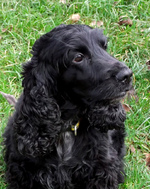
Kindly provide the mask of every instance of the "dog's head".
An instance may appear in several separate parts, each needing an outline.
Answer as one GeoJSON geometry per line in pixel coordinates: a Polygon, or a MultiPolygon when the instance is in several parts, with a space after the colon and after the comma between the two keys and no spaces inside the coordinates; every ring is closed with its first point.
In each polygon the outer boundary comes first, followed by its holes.
{"type": "Polygon", "coordinates": [[[24,66],[24,70],[23,77],[24,75],[23,86],[29,90],[35,86],[44,87],[50,95],[56,96],[59,94],[63,95],[67,97],[75,103],[79,103],[90,104],[96,101],[103,101],[105,100],[110,101],[122,98],[131,87],[132,77],[132,71],[123,63],[119,61],[110,55],[106,52],[107,46],[107,40],[102,31],[98,29],[93,29],[88,26],[84,25],[60,25],[52,30],[52,31],[44,35],[39,39],[35,43],[33,47],[33,56],[30,62],[24,66]]]}

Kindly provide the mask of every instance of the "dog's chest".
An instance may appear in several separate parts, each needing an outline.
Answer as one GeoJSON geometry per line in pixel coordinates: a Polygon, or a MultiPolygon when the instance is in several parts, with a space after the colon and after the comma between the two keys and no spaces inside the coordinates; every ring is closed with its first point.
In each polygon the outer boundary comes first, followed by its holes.
{"type": "Polygon", "coordinates": [[[60,160],[65,161],[67,161],[72,158],[73,150],[74,141],[75,141],[74,133],[70,131],[65,131],[67,132],[64,132],[60,134],[58,142],[56,147],[58,156],[60,160]]]}

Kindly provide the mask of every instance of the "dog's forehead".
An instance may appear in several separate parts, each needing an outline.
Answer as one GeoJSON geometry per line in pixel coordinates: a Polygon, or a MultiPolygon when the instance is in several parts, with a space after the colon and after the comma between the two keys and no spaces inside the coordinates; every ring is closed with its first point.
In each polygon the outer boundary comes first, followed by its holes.
{"type": "MultiPolygon", "coordinates": [[[[73,26],[66,29],[68,30],[64,30],[67,28],[63,28],[63,35],[59,36],[64,43],[70,45],[78,46],[79,45],[91,46],[93,44],[107,44],[107,38],[104,36],[103,31],[104,30],[90,28],[89,26],[83,25],[85,26],[81,25],[80,27],[80,24],[77,28],[77,26],[73,26]]],[[[60,33],[61,34],[62,30],[60,33]]]]}
{"type": "Polygon", "coordinates": [[[97,29],[90,29],[86,30],[83,30],[74,34],[74,38],[73,41],[75,42],[75,46],[82,45],[80,46],[88,48],[91,52],[91,49],[96,48],[99,46],[102,47],[107,46],[107,39],[105,35],[103,34],[103,30],[97,29]]]}
{"type": "Polygon", "coordinates": [[[99,29],[98,28],[94,29],[86,25],[61,25],[59,26],[53,30],[53,37],[57,39],[58,40],[64,40],[62,41],[66,42],[74,40],[79,40],[83,39],[84,40],[86,39],[87,41],[91,40],[95,40],[96,41],[101,40],[106,41],[107,39],[103,34],[103,30],[99,29]]]}
{"type": "Polygon", "coordinates": [[[70,29],[70,35],[71,33],[70,37],[74,37],[73,36],[80,39],[81,38],[87,38],[89,41],[89,39],[98,40],[106,40],[106,38],[103,33],[103,30],[97,29],[99,28],[94,29],[86,26],[79,28],[79,30],[76,30],[73,32],[72,33],[70,29]]]}

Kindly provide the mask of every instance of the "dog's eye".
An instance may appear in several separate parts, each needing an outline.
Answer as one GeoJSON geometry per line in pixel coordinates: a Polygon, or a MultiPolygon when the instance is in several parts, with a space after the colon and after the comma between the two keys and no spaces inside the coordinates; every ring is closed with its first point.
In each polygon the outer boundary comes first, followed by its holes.
{"type": "Polygon", "coordinates": [[[81,62],[83,60],[84,56],[83,54],[77,54],[74,59],[73,61],[79,63],[77,62],[81,62]]]}

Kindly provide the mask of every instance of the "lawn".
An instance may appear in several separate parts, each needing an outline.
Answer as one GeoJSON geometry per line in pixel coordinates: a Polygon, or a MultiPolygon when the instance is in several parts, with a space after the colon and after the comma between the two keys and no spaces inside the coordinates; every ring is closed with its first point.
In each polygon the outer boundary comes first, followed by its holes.
{"type": "MultiPolygon", "coordinates": [[[[93,0],[79,1],[81,0],[68,0],[60,2],[59,0],[24,0],[20,1],[14,0],[1,0],[0,6],[0,44],[1,48],[0,53],[0,91],[11,94],[18,98],[22,90],[21,85],[21,64],[26,61],[31,57],[30,50],[36,39],[56,26],[62,23],[68,24],[75,23],[71,15],[78,13],[76,23],[81,24],[86,24],[96,26],[103,29],[105,34],[109,37],[108,52],[121,61],[124,61],[134,72],[133,80],[134,89],[123,102],[127,112],[126,128],[127,134],[126,140],[127,152],[125,159],[126,179],[124,184],[120,185],[120,189],[146,189],[150,188],[150,106],[150,23],[150,4],[149,0],[93,0]],[[121,25],[121,20],[125,21],[123,25],[121,25]]],[[[7,101],[0,94],[0,142],[2,142],[2,134],[6,125],[9,116],[13,111],[13,107],[9,105],[7,101]]],[[[5,189],[6,185],[4,181],[4,177],[5,165],[3,161],[2,146],[0,146],[0,189],[5,189]]]]}

